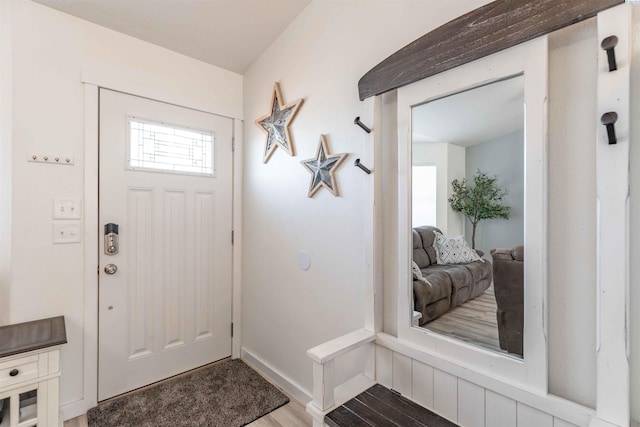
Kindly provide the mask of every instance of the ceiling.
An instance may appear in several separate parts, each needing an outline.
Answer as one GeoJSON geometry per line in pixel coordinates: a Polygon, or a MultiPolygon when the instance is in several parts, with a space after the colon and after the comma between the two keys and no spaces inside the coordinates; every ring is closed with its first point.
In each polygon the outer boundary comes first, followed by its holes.
{"type": "Polygon", "coordinates": [[[264,52],[312,0],[32,0],[39,3],[94,23],[183,54],[230,71],[242,74],[264,52]]]}
{"type": "Polygon", "coordinates": [[[450,143],[463,147],[467,147],[480,143],[492,140],[507,134],[524,129],[524,76],[519,76],[503,80],[434,100],[412,108],[412,139],[413,143],[438,142],[450,143]]]}

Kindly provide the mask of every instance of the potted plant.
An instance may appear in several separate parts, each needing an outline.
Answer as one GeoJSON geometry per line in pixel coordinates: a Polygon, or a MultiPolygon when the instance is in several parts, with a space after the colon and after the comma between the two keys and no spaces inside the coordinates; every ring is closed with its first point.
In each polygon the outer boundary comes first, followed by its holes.
{"type": "Polygon", "coordinates": [[[473,186],[464,178],[460,180],[456,179],[452,180],[453,193],[448,200],[451,206],[454,211],[463,213],[469,220],[473,226],[472,233],[472,249],[475,249],[475,237],[477,225],[481,220],[498,218],[509,219],[510,207],[503,204],[504,197],[508,191],[499,188],[496,184],[497,176],[490,177],[487,173],[477,170],[473,178],[473,186]]]}

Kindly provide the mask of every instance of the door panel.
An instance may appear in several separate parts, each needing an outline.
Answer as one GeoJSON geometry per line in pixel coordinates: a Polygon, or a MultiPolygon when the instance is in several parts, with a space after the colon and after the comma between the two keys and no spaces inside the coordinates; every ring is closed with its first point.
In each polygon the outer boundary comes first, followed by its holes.
{"type": "MultiPolygon", "coordinates": [[[[100,246],[99,318],[99,401],[231,355],[231,284],[232,154],[231,150],[232,120],[209,114],[107,90],[100,90],[100,224],[114,223],[119,225],[119,252],[108,256],[100,246]],[[213,136],[213,154],[214,176],[136,169],[128,166],[127,157],[129,121],[133,117],[155,122],[175,124],[179,127],[211,132],[213,136]],[[104,270],[106,264],[115,264],[118,270],[109,276],[104,270]]],[[[195,142],[191,151],[201,149],[195,142]]]]}

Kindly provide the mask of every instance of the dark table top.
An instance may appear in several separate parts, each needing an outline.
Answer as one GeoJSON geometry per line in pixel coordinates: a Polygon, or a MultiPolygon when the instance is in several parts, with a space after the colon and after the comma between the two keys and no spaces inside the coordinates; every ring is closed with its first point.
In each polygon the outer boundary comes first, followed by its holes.
{"type": "Polygon", "coordinates": [[[67,343],[64,315],[50,318],[9,325],[0,327],[0,358],[67,343]]]}

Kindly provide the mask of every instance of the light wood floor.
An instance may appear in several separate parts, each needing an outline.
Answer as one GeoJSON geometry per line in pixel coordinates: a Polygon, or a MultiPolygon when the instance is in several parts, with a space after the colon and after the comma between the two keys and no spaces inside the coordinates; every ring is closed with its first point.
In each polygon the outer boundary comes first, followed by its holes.
{"type": "Polygon", "coordinates": [[[507,353],[499,347],[498,331],[496,317],[496,304],[494,292],[492,284],[482,295],[467,302],[423,326],[424,328],[476,345],[498,352],[507,353]]]}
{"type": "MultiPolygon", "coordinates": [[[[290,403],[280,408],[249,424],[248,427],[308,427],[312,426],[312,419],[310,415],[306,413],[305,407],[300,403],[290,397],[290,403]]],[[[64,422],[64,427],[88,427],[86,414],[64,422]]]]}

